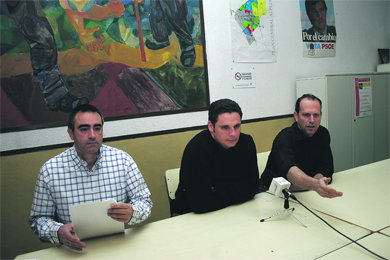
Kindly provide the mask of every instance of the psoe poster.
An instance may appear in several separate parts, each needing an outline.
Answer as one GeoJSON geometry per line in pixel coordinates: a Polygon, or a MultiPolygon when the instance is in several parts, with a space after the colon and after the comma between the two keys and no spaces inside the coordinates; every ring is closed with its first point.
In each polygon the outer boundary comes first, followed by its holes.
{"type": "Polygon", "coordinates": [[[303,56],[308,58],[329,57],[335,57],[336,53],[336,36],[335,15],[333,3],[333,0],[300,0],[301,25],[302,27],[302,42],[303,56]]]}

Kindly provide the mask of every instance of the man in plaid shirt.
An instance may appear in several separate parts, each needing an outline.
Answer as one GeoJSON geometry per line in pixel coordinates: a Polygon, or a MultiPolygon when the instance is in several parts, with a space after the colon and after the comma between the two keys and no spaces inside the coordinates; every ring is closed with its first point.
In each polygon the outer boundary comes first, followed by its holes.
{"type": "Polygon", "coordinates": [[[69,205],[93,201],[99,201],[111,198],[115,199],[117,203],[112,204],[106,214],[115,220],[125,223],[134,224],[142,222],[150,216],[153,204],[150,198],[150,192],[135,162],[130,155],[121,150],[111,147],[102,144],[104,118],[98,109],[92,105],[86,104],[77,107],[70,113],[68,125],[68,134],[74,142],[73,146],[45,163],[41,168],[36,184],[35,191],[29,221],[33,230],[42,241],[48,241],[54,243],[61,243],[75,250],[81,250],[86,247],[86,243],[73,234],[73,227],[69,211],[69,205]]]}

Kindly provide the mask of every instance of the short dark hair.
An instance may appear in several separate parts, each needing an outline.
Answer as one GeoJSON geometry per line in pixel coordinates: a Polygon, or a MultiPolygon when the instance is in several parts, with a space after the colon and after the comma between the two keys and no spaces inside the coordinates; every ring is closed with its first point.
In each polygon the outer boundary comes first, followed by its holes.
{"type": "Polygon", "coordinates": [[[73,109],[69,116],[68,123],[68,128],[72,130],[72,132],[74,131],[75,123],[75,117],[77,113],[82,112],[82,113],[87,112],[94,112],[99,114],[101,118],[102,122],[102,126],[104,123],[104,118],[100,111],[94,106],[90,104],[83,104],[78,106],[73,109]]]}
{"type": "Polygon", "coordinates": [[[322,110],[322,102],[319,98],[312,94],[307,93],[307,94],[302,95],[301,97],[297,99],[295,106],[295,112],[298,113],[299,113],[300,109],[300,104],[302,100],[306,98],[311,100],[315,100],[319,101],[320,105],[321,112],[322,110]]]}
{"type": "Polygon", "coordinates": [[[327,11],[327,6],[325,2],[325,0],[306,0],[305,3],[305,5],[306,13],[311,23],[313,24],[312,19],[310,13],[311,7],[315,5],[319,2],[322,2],[324,6],[326,11],[327,11]]]}
{"type": "Polygon", "coordinates": [[[242,111],[240,107],[235,101],[228,99],[221,99],[216,101],[215,101],[210,105],[208,114],[209,120],[214,126],[217,121],[218,121],[218,117],[220,114],[227,113],[232,113],[237,112],[240,116],[241,119],[242,117],[242,111]]]}

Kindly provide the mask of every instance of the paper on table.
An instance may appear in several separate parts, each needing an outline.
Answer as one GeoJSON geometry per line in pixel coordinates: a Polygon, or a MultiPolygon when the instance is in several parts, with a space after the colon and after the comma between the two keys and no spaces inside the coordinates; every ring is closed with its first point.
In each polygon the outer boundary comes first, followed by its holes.
{"type": "Polygon", "coordinates": [[[70,213],[75,232],[80,239],[88,238],[105,235],[122,232],[124,231],[124,224],[120,222],[113,219],[107,215],[107,211],[112,203],[116,203],[115,199],[109,199],[104,201],[86,202],[88,203],[70,205],[69,208],[70,213]]]}

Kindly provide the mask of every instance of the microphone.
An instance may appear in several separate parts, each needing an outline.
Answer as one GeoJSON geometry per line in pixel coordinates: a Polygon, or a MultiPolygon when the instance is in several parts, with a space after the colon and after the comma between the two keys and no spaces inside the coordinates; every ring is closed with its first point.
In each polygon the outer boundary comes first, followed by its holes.
{"type": "Polygon", "coordinates": [[[278,178],[273,178],[273,179],[269,187],[269,192],[277,196],[281,196],[281,195],[283,192],[283,190],[288,189],[291,185],[291,183],[284,178],[282,177],[276,177],[278,178]]]}
{"type": "Polygon", "coordinates": [[[273,179],[269,187],[269,192],[277,196],[282,196],[283,193],[284,197],[288,199],[290,197],[295,200],[296,200],[296,198],[289,190],[291,183],[284,178],[282,177],[276,177],[278,178],[273,178],[273,179]]]}
{"type": "Polygon", "coordinates": [[[296,199],[295,197],[288,189],[291,185],[292,184],[282,177],[276,177],[278,178],[273,178],[273,179],[269,188],[269,192],[279,197],[282,193],[284,196],[284,210],[280,211],[269,217],[264,219],[261,219],[260,222],[264,222],[264,221],[280,214],[284,212],[286,212],[291,216],[293,217],[304,226],[307,227],[303,222],[293,215],[292,211],[294,211],[294,208],[290,208],[289,203],[289,197],[296,199]]]}
{"type": "Polygon", "coordinates": [[[290,197],[295,200],[296,200],[296,199],[295,195],[290,192],[289,189],[286,188],[282,190],[283,195],[284,193],[285,198],[289,198],[290,197]]]}
{"type": "Polygon", "coordinates": [[[284,196],[288,198],[289,196],[290,198],[291,192],[287,189],[283,189],[282,192],[284,195],[284,196]]]}

